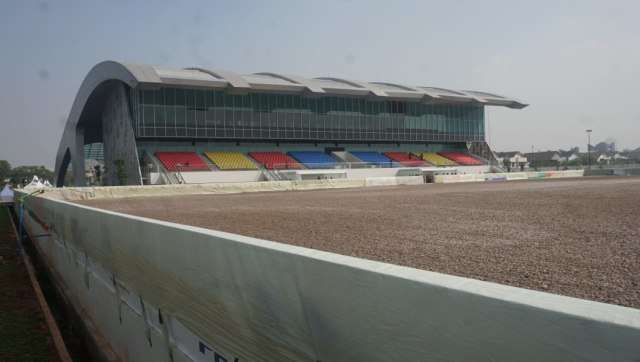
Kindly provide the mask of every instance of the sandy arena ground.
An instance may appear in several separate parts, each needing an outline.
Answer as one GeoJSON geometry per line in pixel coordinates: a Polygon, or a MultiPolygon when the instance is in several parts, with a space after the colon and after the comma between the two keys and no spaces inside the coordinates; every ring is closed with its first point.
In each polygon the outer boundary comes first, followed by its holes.
{"type": "Polygon", "coordinates": [[[78,203],[130,214],[224,231],[316,249],[450,274],[626,306],[640,308],[640,177],[609,177],[556,180],[361,188],[332,190],[133,198],[83,201],[78,203]]]}

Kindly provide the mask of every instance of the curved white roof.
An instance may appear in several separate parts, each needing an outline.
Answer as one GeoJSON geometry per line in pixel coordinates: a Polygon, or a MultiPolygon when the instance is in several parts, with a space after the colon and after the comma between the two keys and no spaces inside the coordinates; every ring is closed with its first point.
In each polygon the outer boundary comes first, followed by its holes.
{"type": "Polygon", "coordinates": [[[403,85],[391,83],[377,82],[367,82],[330,77],[308,78],[300,76],[267,72],[263,72],[245,75],[226,70],[216,70],[200,68],[189,68],[183,69],[152,66],[147,64],[127,63],[122,63],[121,66],[129,70],[139,85],[188,86],[224,90],[238,94],[245,94],[251,92],[273,92],[312,95],[359,96],[381,100],[388,99],[392,100],[417,101],[428,103],[471,103],[483,105],[498,106],[520,109],[529,105],[514,98],[486,92],[454,90],[436,87],[403,85]]]}

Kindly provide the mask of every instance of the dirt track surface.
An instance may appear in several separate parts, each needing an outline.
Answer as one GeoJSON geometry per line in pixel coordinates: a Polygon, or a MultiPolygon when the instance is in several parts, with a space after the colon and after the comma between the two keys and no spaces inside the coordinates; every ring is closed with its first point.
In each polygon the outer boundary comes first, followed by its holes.
{"type": "Polygon", "coordinates": [[[477,279],[631,307],[640,308],[640,177],[616,177],[555,180],[385,187],[331,190],[133,198],[83,201],[79,203],[124,213],[219,230],[321,250],[477,279]]]}

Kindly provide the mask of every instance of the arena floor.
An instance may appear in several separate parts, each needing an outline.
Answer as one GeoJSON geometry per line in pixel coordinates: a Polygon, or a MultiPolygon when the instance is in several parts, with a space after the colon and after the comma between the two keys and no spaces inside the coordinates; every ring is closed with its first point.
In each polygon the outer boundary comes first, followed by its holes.
{"type": "Polygon", "coordinates": [[[576,179],[409,186],[329,190],[210,195],[172,196],[90,200],[77,203],[125,213],[219,230],[321,250],[510,285],[631,307],[640,308],[640,177],[593,177],[576,179]]]}

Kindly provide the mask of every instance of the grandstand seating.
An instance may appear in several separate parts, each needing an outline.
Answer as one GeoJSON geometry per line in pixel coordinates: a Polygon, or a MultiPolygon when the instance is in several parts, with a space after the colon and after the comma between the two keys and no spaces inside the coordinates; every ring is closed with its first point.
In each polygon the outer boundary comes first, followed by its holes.
{"type": "Polygon", "coordinates": [[[307,167],[313,169],[319,169],[334,168],[336,165],[336,160],[323,152],[319,151],[292,151],[288,153],[288,154],[298,161],[302,163],[307,167]]]}
{"type": "Polygon", "coordinates": [[[381,167],[391,167],[395,166],[392,160],[386,156],[377,152],[367,151],[354,151],[350,153],[354,156],[362,161],[370,164],[374,164],[381,167]]]}
{"type": "Polygon", "coordinates": [[[210,170],[209,166],[204,161],[199,155],[194,152],[156,152],[155,155],[169,171],[176,171],[176,167],[178,164],[178,171],[193,171],[210,170]]]}
{"type": "Polygon", "coordinates": [[[203,154],[221,170],[250,170],[258,168],[247,156],[240,152],[214,152],[210,151],[203,154]]]}
{"type": "Polygon", "coordinates": [[[409,153],[401,152],[387,152],[383,154],[392,160],[401,164],[405,166],[412,167],[421,167],[430,166],[432,165],[409,153]]]}
{"type": "Polygon", "coordinates": [[[456,152],[440,152],[439,154],[443,156],[452,160],[461,165],[482,165],[483,163],[476,159],[464,154],[456,152]]]}
{"type": "Polygon", "coordinates": [[[457,163],[436,153],[430,152],[424,152],[420,153],[413,153],[417,156],[425,161],[426,161],[433,165],[438,166],[455,166],[458,164],[457,163]]]}
{"type": "Polygon", "coordinates": [[[251,152],[248,154],[267,169],[301,169],[302,167],[298,162],[289,156],[281,152],[251,152]]]}

